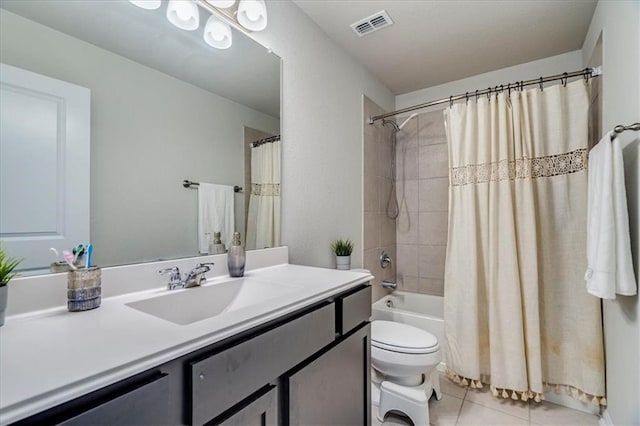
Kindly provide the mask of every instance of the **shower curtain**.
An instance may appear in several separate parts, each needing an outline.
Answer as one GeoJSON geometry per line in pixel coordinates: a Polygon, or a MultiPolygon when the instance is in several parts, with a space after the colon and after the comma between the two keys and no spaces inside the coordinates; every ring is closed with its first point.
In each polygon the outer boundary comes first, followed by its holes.
{"type": "Polygon", "coordinates": [[[453,105],[444,112],[449,146],[450,195],[448,241],[445,275],[445,339],[448,373],[455,382],[476,388],[489,383],[494,395],[516,399],[541,401],[545,389],[563,390],[575,397],[605,405],[604,358],[600,301],[586,292],[583,274],[586,269],[586,220],[589,83],[581,80],[566,84],[496,95],[453,105]]]}
{"type": "Polygon", "coordinates": [[[249,202],[247,225],[246,245],[247,249],[259,249],[280,246],[280,148],[281,144],[278,140],[270,143],[264,143],[251,149],[251,190],[249,202]]]}

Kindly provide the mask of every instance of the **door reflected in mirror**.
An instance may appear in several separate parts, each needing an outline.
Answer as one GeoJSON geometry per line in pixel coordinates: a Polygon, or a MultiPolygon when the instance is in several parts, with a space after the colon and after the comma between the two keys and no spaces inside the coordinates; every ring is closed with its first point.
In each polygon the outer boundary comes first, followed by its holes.
{"type": "MultiPolygon", "coordinates": [[[[198,255],[198,191],[182,187],[183,180],[243,187],[243,192],[233,194],[234,230],[248,236],[247,249],[280,245],[280,142],[260,144],[251,149],[251,143],[280,134],[280,58],[233,28],[233,45],[226,50],[214,49],[203,40],[202,32],[209,15],[201,8],[199,31],[182,31],[166,20],[166,1],[158,10],[143,10],[126,1],[87,1],[69,2],[2,0],[0,4],[0,62],[22,70],[89,90],[90,101],[87,112],[90,125],[86,144],[90,147],[89,172],[72,178],[89,186],[89,241],[72,241],[93,244],[95,264],[108,266],[198,255]]],[[[26,258],[27,269],[45,268],[55,260],[48,248],[71,249],[68,242],[61,243],[68,230],[61,223],[75,212],[72,207],[48,209],[45,230],[23,226],[19,229],[2,223],[0,239],[10,255],[26,258]],[[20,241],[46,241],[36,248],[14,248],[10,244],[20,241]]],[[[8,188],[31,202],[17,208],[42,222],[42,217],[26,206],[39,204],[31,198],[37,182],[13,178],[2,181],[1,209],[10,202],[14,212],[21,197],[5,197],[8,188]]],[[[57,136],[46,141],[50,156],[61,158],[62,135],[74,125],[58,121],[57,136]]],[[[51,195],[58,206],[74,196],[75,190],[55,187],[51,195]]],[[[52,168],[54,178],[63,181],[69,170],[61,163],[52,168]]],[[[27,128],[38,129],[42,122],[26,113],[27,128]]],[[[2,133],[2,150],[7,150],[16,139],[2,133]]],[[[25,174],[45,170],[27,159],[25,174]]],[[[1,112],[3,121],[12,118],[10,109],[3,103],[1,112]]]]}

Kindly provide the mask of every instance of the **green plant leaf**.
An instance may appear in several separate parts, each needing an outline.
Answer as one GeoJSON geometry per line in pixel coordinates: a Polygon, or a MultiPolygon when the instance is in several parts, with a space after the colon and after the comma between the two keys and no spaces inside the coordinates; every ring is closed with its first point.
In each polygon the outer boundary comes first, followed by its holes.
{"type": "Polygon", "coordinates": [[[23,259],[12,258],[8,257],[5,251],[0,246],[0,287],[7,285],[10,280],[18,274],[14,270],[23,259]]]}
{"type": "Polygon", "coordinates": [[[331,247],[333,253],[337,256],[351,256],[353,249],[353,243],[348,239],[342,240],[344,239],[339,239],[332,242],[331,247]]]}

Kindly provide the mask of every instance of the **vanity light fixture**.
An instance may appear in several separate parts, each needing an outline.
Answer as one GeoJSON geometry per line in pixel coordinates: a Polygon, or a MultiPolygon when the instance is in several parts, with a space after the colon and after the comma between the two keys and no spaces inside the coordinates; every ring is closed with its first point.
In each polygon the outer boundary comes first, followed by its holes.
{"type": "Polygon", "coordinates": [[[205,27],[203,36],[206,43],[211,46],[218,49],[228,49],[232,44],[232,34],[230,26],[213,15],[211,15],[208,19],[205,27]]]}
{"type": "Polygon", "coordinates": [[[208,3],[214,7],[219,8],[226,9],[231,7],[235,4],[235,0],[204,0],[208,3]]]}
{"type": "Polygon", "coordinates": [[[264,0],[240,0],[237,12],[237,20],[242,26],[252,31],[261,31],[265,29],[267,25],[267,12],[266,5],[264,0]]]}
{"type": "Polygon", "coordinates": [[[158,9],[161,5],[161,0],[129,0],[132,4],[146,10],[153,10],[158,9]]]}
{"type": "MultiPolygon", "coordinates": [[[[199,7],[212,14],[205,25],[203,36],[204,41],[209,45],[218,49],[228,49],[232,44],[232,37],[231,26],[247,35],[249,31],[260,31],[265,29],[267,25],[267,10],[265,0],[221,0],[169,0],[167,5],[166,18],[175,26],[184,30],[193,31],[199,28],[199,7]]],[[[160,8],[162,0],[128,0],[131,4],[147,10],[154,10],[160,8]]]]}
{"type": "Polygon", "coordinates": [[[199,12],[198,7],[192,0],[169,0],[166,16],[169,21],[170,22],[177,27],[188,31],[192,31],[197,29],[199,25],[199,12]]]}

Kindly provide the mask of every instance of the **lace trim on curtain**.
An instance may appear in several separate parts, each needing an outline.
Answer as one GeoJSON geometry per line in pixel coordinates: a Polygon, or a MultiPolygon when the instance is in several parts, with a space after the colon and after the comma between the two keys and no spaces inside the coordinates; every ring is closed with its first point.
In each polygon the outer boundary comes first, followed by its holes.
{"type": "MultiPolygon", "coordinates": [[[[555,384],[544,382],[543,385],[545,391],[554,391],[557,395],[563,391],[568,395],[583,402],[591,401],[592,404],[599,406],[607,406],[607,399],[603,396],[598,396],[589,394],[569,385],[555,384]]],[[[530,390],[523,391],[519,391],[507,389],[501,389],[490,385],[490,389],[494,397],[501,397],[506,399],[519,400],[525,402],[529,400],[540,402],[545,399],[543,393],[534,392],[530,390]]],[[[475,389],[483,389],[483,383],[490,384],[489,377],[482,375],[480,380],[466,378],[455,373],[447,368],[445,373],[448,378],[458,385],[475,389]]]]}
{"type": "Polygon", "coordinates": [[[280,196],[280,184],[265,184],[251,183],[251,194],[259,196],[280,196]]]}
{"type": "Polygon", "coordinates": [[[584,147],[570,152],[560,154],[531,158],[525,157],[512,160],[503,160],[495,162],[454,167],[450,170],[452,186],[457,186],[507,180],[530,178],[549,177],[574,173],[587,169],[588,150],[584,147]]]}

